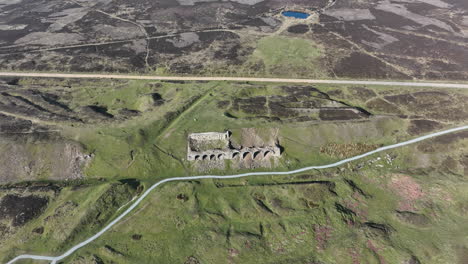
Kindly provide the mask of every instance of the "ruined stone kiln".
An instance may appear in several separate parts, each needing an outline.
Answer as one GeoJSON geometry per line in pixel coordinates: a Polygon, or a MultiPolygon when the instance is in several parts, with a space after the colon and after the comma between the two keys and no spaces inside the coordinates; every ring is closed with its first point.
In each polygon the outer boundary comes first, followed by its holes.
{"type": "Polygon", "coordinates": [[[192,161],[205,161],[228,160],[237,160],[241,161],[246,160],[259,161],[266,160],[272,157],[281,157],[281,149],[277,146],[247,147],[233,148],[230,137],[231,133],[227,131],[223,133],[216,132],[196,133],[189,134],[188,139],[187,156],[187,160],[192,161]]]}

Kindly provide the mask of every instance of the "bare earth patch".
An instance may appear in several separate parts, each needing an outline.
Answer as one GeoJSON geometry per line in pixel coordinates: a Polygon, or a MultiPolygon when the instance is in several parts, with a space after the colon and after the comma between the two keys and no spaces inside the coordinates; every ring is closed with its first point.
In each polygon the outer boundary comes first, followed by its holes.
{"type": "Polygon", "coordinates": [[[415,203],[426,195],[422,188],[414,179],[409,176],[404,175],[400,174],[395,174],[397,175],[393,175],[388,185],[401,199],[398,205],[398,210],[403,211],[415,211],[415,203]]]}

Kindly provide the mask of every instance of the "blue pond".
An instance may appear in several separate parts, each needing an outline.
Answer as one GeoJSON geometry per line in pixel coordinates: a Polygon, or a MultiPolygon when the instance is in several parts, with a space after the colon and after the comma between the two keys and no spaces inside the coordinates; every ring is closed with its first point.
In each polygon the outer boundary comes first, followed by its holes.
{"type": "Polygon", "coordinates": [[[291,17],[301,19],[307,19],[310,15],[306,13],[293,11],[286,11],[282,12],[282,15],[287,17],[291,17]]]}

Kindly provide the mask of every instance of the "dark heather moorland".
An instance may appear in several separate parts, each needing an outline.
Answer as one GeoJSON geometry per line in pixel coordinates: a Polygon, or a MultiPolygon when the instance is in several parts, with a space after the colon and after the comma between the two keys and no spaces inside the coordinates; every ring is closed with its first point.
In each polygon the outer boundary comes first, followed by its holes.
{"type": "MultiPolygon", "coordinates": [[[[328,164],[382,147],[468,123],[468,89],[402,86],[307,84],[210,81],[166,81],[29,78],[0,78],[0,264],[22,254],[57,256],[104,228],[154,183],[167,178],[200,175],[226,175],[257,171],[287,171],[307,166],[328,164]],[[212,154],[190,161],[189,151],[227,152],[254,149],[279,149],[279,155],[246,151],[232,159],[212,154]],[[230,131],[229,140],[191,140],[190,133],[230,131]]],[[[463,0],[335,0],[237,0],[227,1],[205,0],[0,0],[0,71],[117,73],[171,75],[404,80],[431,80],[449,83],[468,80],[468,3],[463,0]],[[282,16],[284,10],[308,13],[307,19],[282,16]]],[[[370,156],[338,167],[289,175],[175,182],[160,185],[131,213],[96,240],[59,262],[78,264],[127,263],[192,264],[467,264],[468,256],[468,130],[464,130],[370,156]]],[[[46,263],[29,260],[16,263],[46,263]]]]}
{"type": "Polygon", "coordinates": [[[98,1],[24,0],[0,1],[0,58],[1,68],[11,70],[94,72],[132,72],[165,74],[317,77],[418,79],[441,79],[464,80],[468,78],[467,42],[468,22],[466,0],[456,0],[354,1],[332,0],[243,0],[221,1],[178,0],[98,1]],[[296,10],[310,14],[308,19],[286,18],[280,14],[286,10],[296,10]]]}

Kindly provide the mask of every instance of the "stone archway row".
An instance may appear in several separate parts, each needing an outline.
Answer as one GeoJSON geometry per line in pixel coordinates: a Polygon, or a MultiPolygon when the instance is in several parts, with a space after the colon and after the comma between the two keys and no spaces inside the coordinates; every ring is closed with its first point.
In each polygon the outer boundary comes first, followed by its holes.
{"type": "Polygon", "coordinates": [[[277,147],[265,147],[261,148],[251,148],[233,149],[226,151],[210,151],[199,153],[194,153],[188,157],[189,160],[200,161],[208,161],[230,159],[234,159],[247,160],[245,159],[261,160],[266,158],[270,158],[272,156],[280,156],[280,149],[277,147]]]}

